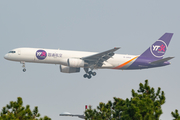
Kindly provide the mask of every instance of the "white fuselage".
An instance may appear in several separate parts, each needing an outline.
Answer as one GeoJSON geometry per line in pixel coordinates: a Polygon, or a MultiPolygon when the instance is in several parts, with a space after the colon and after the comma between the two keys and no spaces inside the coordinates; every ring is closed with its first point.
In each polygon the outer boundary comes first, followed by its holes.
{"type": "Polygon", "coordinates": [[[55,49],[33,48],[20,48],[14,49],[10,51],[4,57],[5,59],[13,61],[18,61],[22,63],[23,71],[24,72],[26,71],[25,64],[25,62],[39,63],[56,64],[60,65],[60,71],[63,73],[75,73],[80,72],[80,68],[84,68],[84,71],[87,73],[82,76],[86,78],[90,79],[91,77],[96,75],[96,72],[93,72],[94,69],[121,69],[125,70],[144,69],[158,67],[170,65],[170,62],[167,61],[175,57],[169,57],[163,58],[166,51],[169,43],[172,37],[173,33],[165,33],[164,35],[157,40],[145,51],[140,55],[135,56],[135,55],[114,54],[116,53],[114,52],[121,48],[119,47],[115,47],[111,49],[102,52],[96,53],[98,52],[85,52],[77,51],[63,50],[55,49]]]}
{"type": "MultiPolygon", "coordinates": [[[[74,51],[64,50],[52,49],[34,48],[19,48],[11,50],[16,52],[12,53],[8,53],[5,55],[5,59],[13,61],[25,62],[40,63],[54,64],[58,64],[68,66],[67,61],[70,58],[81,58],[89,56],[96,54],[98,53],[94,52],[88,52],[74,51]],[[46,51],[47,54],[45,59],[42,60],[38,59],[37,55],[37,51],[39,50],[43,50],[46,51]]],[[[117,69],[125,69],[130,65],[131,65],[133,61],[138,57],[133,55],[115,54],[113,57],[104,62],[104,63],[101,68],[108,68],[110,69],[115,68],[115,70],[117,66],[120,66],[119,68],[117,69]],[[121,66],[119,65],[123,65],[121,66]]]]}

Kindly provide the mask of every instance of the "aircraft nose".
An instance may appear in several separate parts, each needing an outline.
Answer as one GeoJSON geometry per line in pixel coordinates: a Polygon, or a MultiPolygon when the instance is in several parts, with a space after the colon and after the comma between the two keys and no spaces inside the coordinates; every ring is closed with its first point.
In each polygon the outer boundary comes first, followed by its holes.
{"type": "Polygon", "coordinates": [[[3,57],[6,59],[8,59],[8,54],[7,54],[3,57]]]}

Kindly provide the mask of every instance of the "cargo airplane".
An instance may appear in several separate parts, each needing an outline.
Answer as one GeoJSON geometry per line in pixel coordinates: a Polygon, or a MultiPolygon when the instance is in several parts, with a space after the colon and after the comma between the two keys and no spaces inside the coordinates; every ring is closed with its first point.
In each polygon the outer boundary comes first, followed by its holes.
{"type": "Polygon", "coordinates": [[[25,48],[27,47],[14,49],[10,51],[4,57],[5,59],[22,63],[24,73],[26,70],[25,66],[25,62],[40,63],[55,64],[59,64],[60,66],[60,71],[64,73],[75,73],[80,72],[80,68],[84,68],[85,73],[87,74],[84,74],[84,78],[86,78],[90,79],[91,77],[96,75],[96,72],[93,72],[94,69],[115,69],[119,70],[120,69],[125,70],[144,69],[158,67],[165,66],[170,64],[171,63],[167,61],[175,57],[169,57],[163,58],[164,55],[168,47],[170,41],[173,35],[173,33],[166,33],[161,37],[144,52],[140,55],[115,54],[114,52],[120,48],[116,47],[112,49],[102,52],[99,53],[93,52],[71,51],[67,50],[52,49],[36,48],[25,48]]]}

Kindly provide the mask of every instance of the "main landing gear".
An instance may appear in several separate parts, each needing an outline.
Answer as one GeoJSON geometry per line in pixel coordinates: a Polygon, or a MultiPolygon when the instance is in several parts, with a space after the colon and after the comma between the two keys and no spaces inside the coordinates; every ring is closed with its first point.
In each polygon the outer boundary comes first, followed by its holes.
{"type": "Polygon", "coordinates": [[[23,69],[23,72],[27,71],[26,70],[25,65],[25,61],[21,61],[20,63],[24,65],[22,65],[23,69]]]}
{"type": "Polygon", "coordinates": [[[84,69],[86,73],[86,74],[83,75],[84,78],[86,78],[90,79],[91,77],[96,75],[96,72],[92,72],[92,70],[90,71],[88,71],[88,68],[84,68],[84,69]]]}

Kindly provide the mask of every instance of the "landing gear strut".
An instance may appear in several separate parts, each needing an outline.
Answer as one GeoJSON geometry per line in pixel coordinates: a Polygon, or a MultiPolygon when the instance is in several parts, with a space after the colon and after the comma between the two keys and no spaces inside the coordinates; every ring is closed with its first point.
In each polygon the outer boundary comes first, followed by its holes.
{"type": "Polygon", "coordinates": [[[24,64],[22,66],[23,68],[23,72],[27,71],[26,70],[25,65],[25,61],[21,61],[21,64],[24,64]]]}
{"type": "Polygon", "coordinates": [[[84,68],[84,69],[86,73],[86,74],[83,75],[84,78],[86,78],[90,79],[91,77],[96,75],[96,72],[92,72],[92,70],[90,71],[89,72],[88,68],[84,68]]]}

